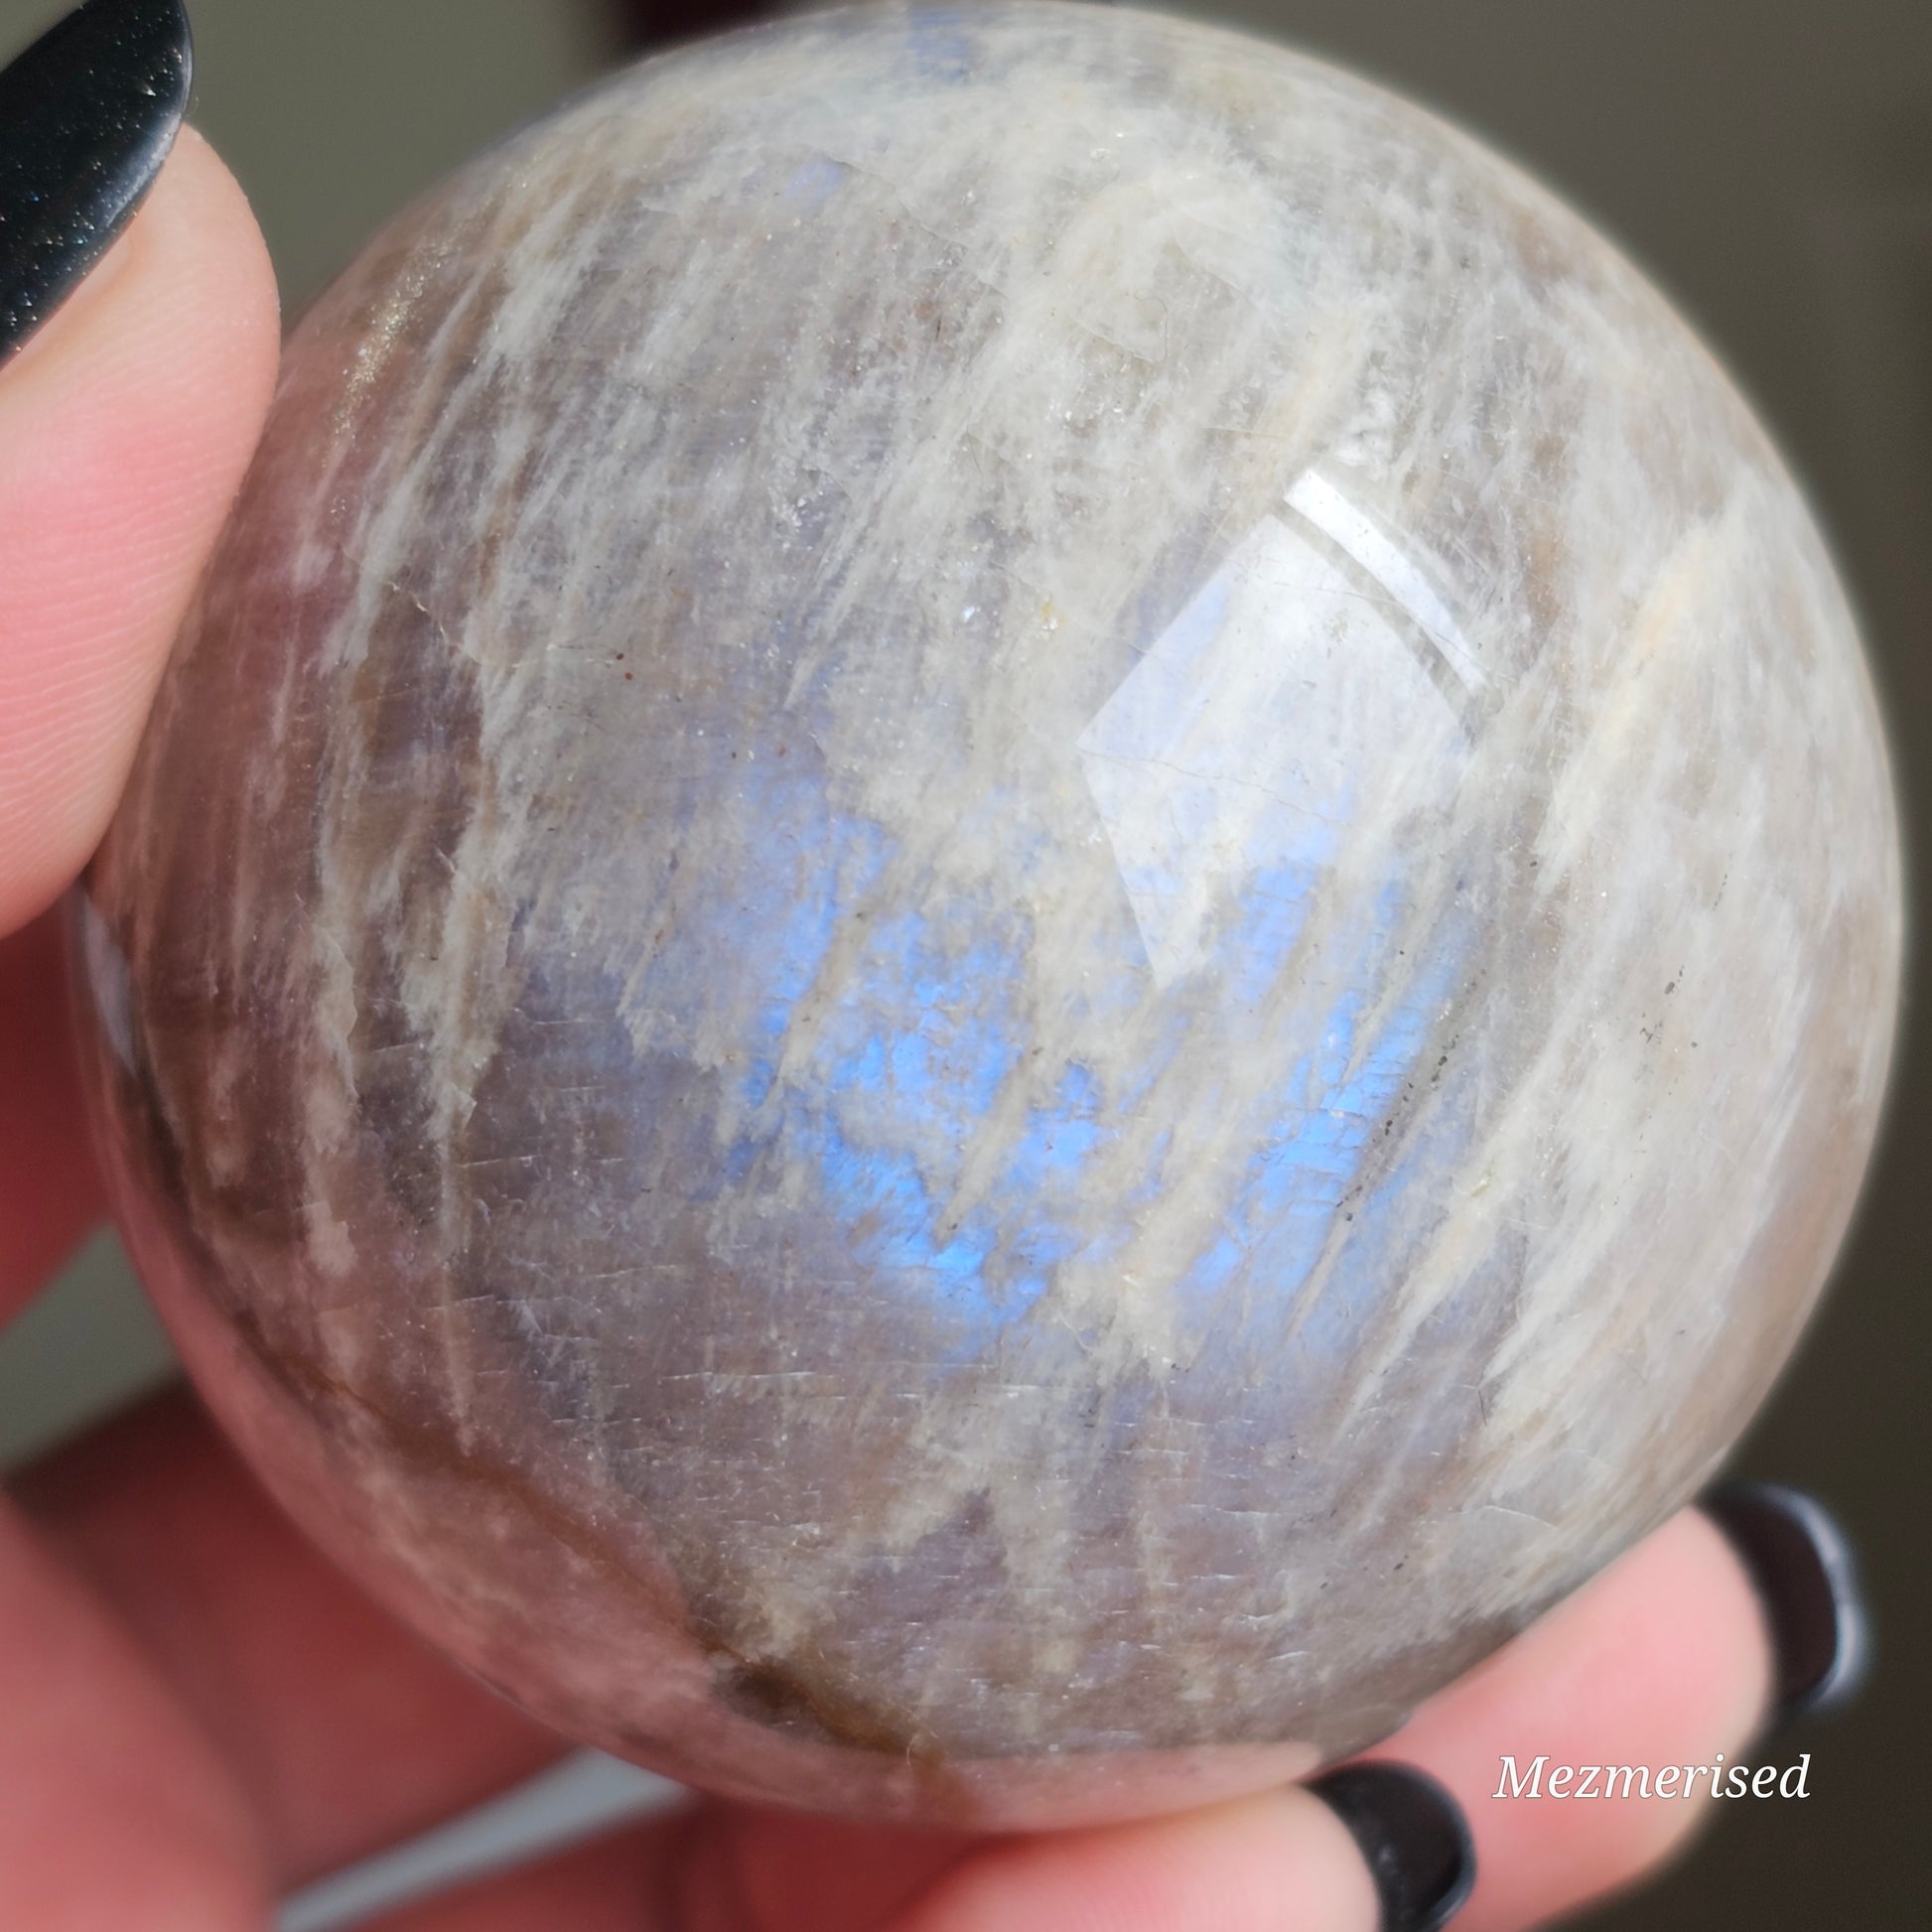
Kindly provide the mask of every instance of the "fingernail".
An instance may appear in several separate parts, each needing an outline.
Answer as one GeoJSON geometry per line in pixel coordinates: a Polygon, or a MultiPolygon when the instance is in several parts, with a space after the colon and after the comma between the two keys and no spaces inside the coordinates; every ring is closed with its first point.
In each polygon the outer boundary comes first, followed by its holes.
{"type": "Polygon", "coordinates": [[[192,69],[191,30],[181,0],[86,0],[0,71],[0,363],[17,351],[59,308],[132,217],[167,158],[187,108],[192,69]]]}
{"type": "Polygon", "coordinates": [[[1850,1540],[1831,1513],[1812,1497],[1794,1489],[1760,1482],[1730,1481],[1706,1494],[1700,1505],[1729,1542],[1749,1573],[1770,1628],[1775,1655],[1774,1705],[1770,1722],[1774,1729],[1798,1717],[1842,1708],[1862,1687],[1868,1651],[1868,1626],[1850,1540]]]}
{"type": "Polygon", "coordinates": [[[1412,1767],[1382,1760],[1343,1766],[1311,1783],[1307,1788],[1333,1811],[1353,1838],[1369,1867],[1380,1900],[1380,1932],[1436,1932],[1449,1923],[1469,1897],[1475,1879],[1475,1855],[1466,1819],[1453,1798],[1435,1779],[1412,1767]]]}

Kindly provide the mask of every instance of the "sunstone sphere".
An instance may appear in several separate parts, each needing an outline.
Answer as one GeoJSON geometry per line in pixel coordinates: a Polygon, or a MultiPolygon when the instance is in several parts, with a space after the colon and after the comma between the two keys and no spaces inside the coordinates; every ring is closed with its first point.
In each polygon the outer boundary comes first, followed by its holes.
{"type": "Polygon", "coordinates": [[[1853,626],[1818,534],[1768,443],[1707,352],[1618,254],[1510,167],[1381,90],[1247,38],[1139,13],[999,4],[810,18],[652,61],[493,150],[391,226],[295,331],[265,444],[166,680],[130,790],[77,913],[92,1080],[122,1227],[204,1393],[279,1496],[351,1571],[471,1668],[567,1731],[722,1790],[895,1819],[1036,1825],[1127,1815],[1292,1775],[1376,1736],[1658,1521],[1710,1475],[1788,1353],[1844,1229],[1872,1135],[1897,996],[1900,871],[1881,733],[1853,626]]]}

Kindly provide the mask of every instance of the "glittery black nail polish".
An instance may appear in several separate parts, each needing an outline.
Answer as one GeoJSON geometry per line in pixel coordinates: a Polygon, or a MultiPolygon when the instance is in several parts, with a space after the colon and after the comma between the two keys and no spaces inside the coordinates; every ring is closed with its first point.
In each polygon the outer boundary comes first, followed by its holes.
{"type": "Polygon", "coordinates": [[[21,347],[73,290],[133,215],[162,167],[186,112],[192,72],[191,31],[181,0],[86,0],[0,71],[0,363],[21,347]]]}
{"type": "Polygon", "coordinates": [[[1435,1779],[1409,1766],[1383,1760],[1346,1765],[1311,1783],[1308,1789],[1334,1812],[1355,1841],[1371,1872],[1380,1904],[1380,1932],[1442,1932],[1466,1902],[1475,1880],[1476,1862],[1467,1822],[1455,1801],[1435,1779]]]}
{"type": "Polygon", "coordinates": [[[1837,1708],[1849,1701],[1863,1682],[1868,1645],[1867,1623],[1849,1540],[1828,1509],[1803,1492],[1771,1484],[1741,1480],[1725,1483],[1704,1496],[1700,1506],[1731,1544],[1751,1577],[1769,1627],[1775,1653],[1772,1729],[1801,1716],[1837,1708]]]}

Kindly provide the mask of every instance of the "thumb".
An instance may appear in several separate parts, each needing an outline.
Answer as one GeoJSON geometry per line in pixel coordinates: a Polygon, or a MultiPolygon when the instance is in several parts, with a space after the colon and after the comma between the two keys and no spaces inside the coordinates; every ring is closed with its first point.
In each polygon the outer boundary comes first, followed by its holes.
{"type": "Polygon", "coordinates": [[[172,125],[157,126],[155,93],[126,56],[126,46],[172,21],[184,64],[187,27],[174,0],[91,0],[0,75],[9,111],[0,127],[0,281],[18,281],[22,264],[10,258],[30,248],[42,309],[60,305],[11,360],[0,360],[0,935],[30,919],[74,876],[100,837],[121,788],[166,651],[249,459],[271,396],[277,354],[277,302],[266,250],[238,187],[207,145],[182,129],[162,170],[129,171],[130,124],[156,153],[166,153],[172,125]],[[84,261],[87,221],[64,245],[57,231],[51,269],[48,221],[40,215],[51,205],[79,206],[99,233],[147,191],[138,212],[90,269],[84,261]],[[122,207],[100,206],[100,183],[121,171],[122,207]],[[78,286],[63,287],[59,246],[67,245],[78,286]]]}

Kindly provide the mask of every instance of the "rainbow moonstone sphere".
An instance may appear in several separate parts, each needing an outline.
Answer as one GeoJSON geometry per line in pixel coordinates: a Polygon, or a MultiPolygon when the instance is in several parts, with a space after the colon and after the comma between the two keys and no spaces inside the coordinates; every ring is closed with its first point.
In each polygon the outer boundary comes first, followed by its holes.
{"type": "Polygon", "coordinates": [[[265,444],[165,681],[128,794],[77,912],[90,1071],[122,1228],[206,1396],[275,1491],[345,1564],[463,1662],[564,1730],[724,1791],[907,1821],[1042,1826],[1134,1814],[1291,1776],[1373,1738],[1643,1533],[1709,1477],[1789,1352],[1849,1218],[1878,1112],[1900,970],[1900,864],[1880,725],[1845,599],[1794,485],[1719,367],[1626,261],[1513,168],[1378,88],[1248,38],[1136,12],[1005,3],[812,17],[653,60],[492,150],[394,223],[295,329],[265,444]]]}

